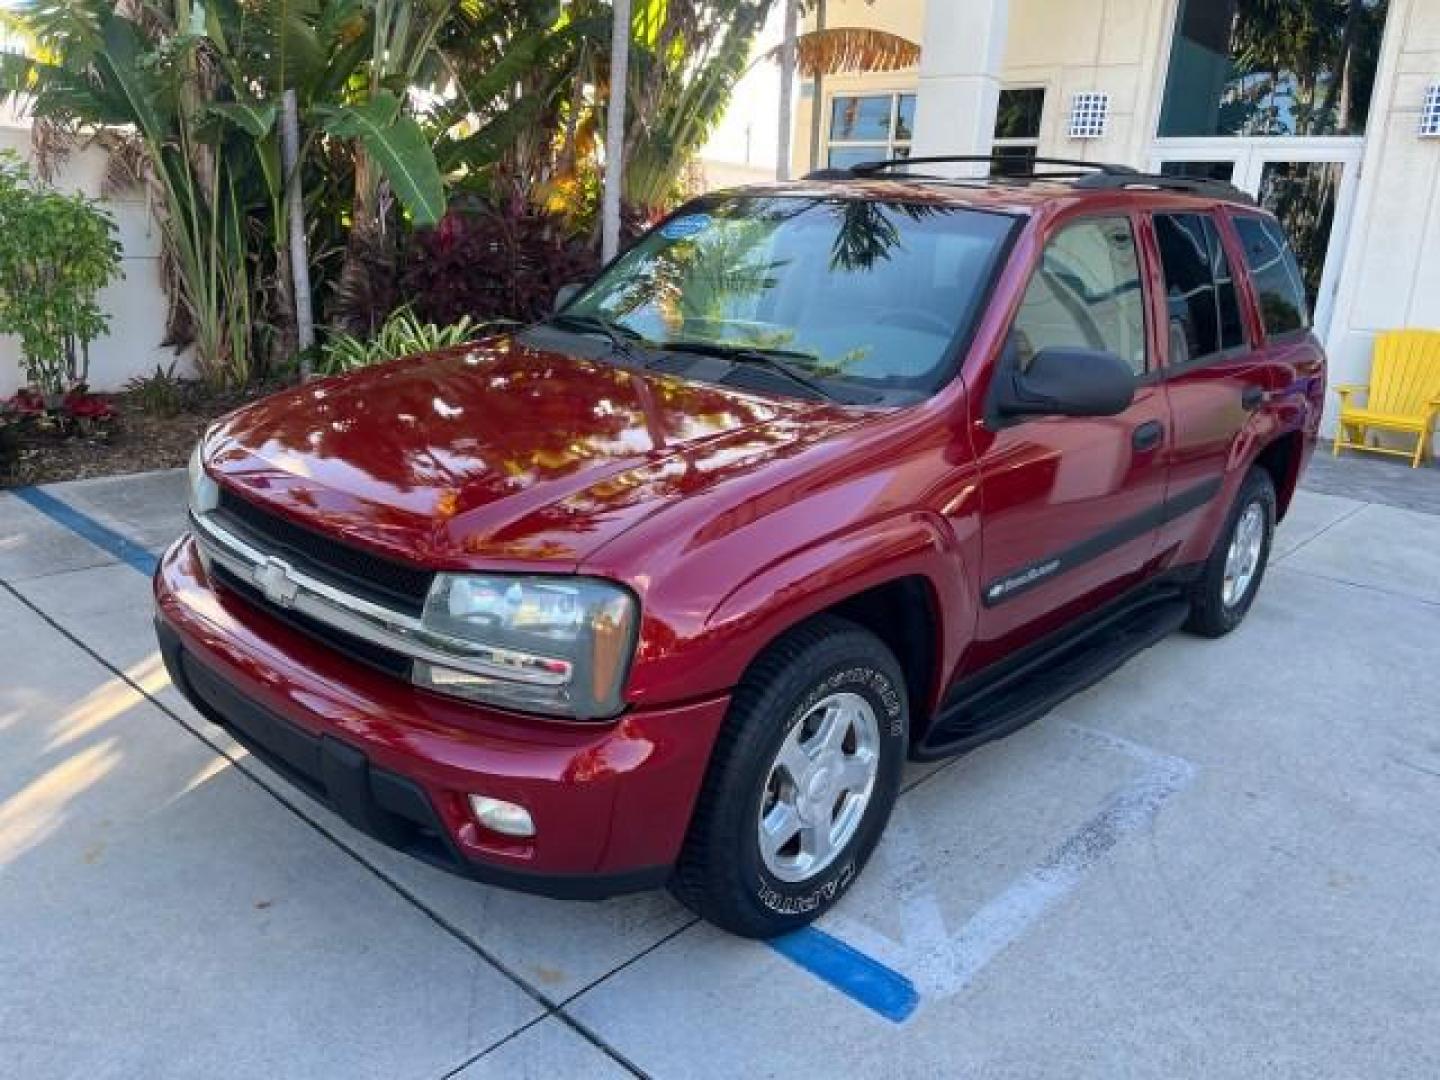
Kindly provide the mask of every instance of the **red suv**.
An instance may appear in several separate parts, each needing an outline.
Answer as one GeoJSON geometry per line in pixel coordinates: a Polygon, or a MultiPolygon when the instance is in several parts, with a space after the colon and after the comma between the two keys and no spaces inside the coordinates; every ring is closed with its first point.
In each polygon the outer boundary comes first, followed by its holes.
{"type": "Polygon", "coordinates": [[[304,386],[236,411],[205,435],[190,468],[192,530],[166,553],[155,580],[158,635],[172,678],[198,709],[356,827],[429,861],[484,881],[556,896],[592,897],[665,884],[702,916],[741,935],[767,936],[805,924],[839,901],[874,848],[895,802],[904,762],[959,754],[1024,724],[1178,627],[1220,636],[1243,620],[1263,576],[1272,538],[1315,442],[1326,360],[1309,327],[1304,282],[1276,220],[1227,185],[1060,162],[1047,175],[977,180],[914,175],[914,160],[819,174],[798,183],[705,196],[670,216],[538,326],[304,386]]]}

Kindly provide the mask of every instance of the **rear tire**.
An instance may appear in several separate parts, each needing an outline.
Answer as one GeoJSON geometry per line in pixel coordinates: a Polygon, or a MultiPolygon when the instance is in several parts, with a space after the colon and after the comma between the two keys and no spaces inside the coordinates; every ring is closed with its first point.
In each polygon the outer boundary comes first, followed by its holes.
{"type": "Polygon", "coordinates": [[[1191,590],[1192,611],[1184,628],[1199,635],[1213,638],[1223,636],[1239,625],[1248,611],[1260,586],[1268,563],[1276,516],[1276,495],[1269,472],[1257,466],[1250,469],[1243,480],[1235,501],[1200,577],[1191,590]]]}
{"type": "Polygon", "coordinates": [[[877,637],[855,624],[833,616],[820,616],[784,635],[752,664],[734,695],[716,745],[670,888],[674,895],[695,913],[724,929],[746,937],[767,938],[802,927],[833,907],[859,874],[886,825],[899,790],[910,720],[902,672],[892,653],[877,637]]]}

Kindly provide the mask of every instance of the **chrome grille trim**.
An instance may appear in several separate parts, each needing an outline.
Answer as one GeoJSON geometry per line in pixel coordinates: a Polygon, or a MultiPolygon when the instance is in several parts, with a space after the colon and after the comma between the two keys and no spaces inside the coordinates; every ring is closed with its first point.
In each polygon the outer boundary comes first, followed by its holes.
{"type": "Polygon", "coordinates": [[[209,514],[191,513],[192,532],[204,557],[210,559],[262,592],[277,607],[290,609],[347,634],[417,660],[499,680],[545,686],[565,685],[569,677],[523,666],[523,655],[425,630],[420,619],[348,593],[310,575],[279,558],[262,551],[229,532],[209,514]],[[275,574],[284,578],[284,594],[276,596],[275,574]]]}

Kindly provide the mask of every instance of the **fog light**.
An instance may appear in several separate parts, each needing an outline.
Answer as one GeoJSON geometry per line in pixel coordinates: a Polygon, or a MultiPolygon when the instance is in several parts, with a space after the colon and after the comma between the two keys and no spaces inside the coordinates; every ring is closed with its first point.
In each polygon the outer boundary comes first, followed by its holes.
{"type": "Polygon", "coordinates": [[[530,837],[536,833],[530,813],[523,806],[482,795],[470,794],[469,799],[472,810],[480,824],[493,831],[507,836],[530,837]]]}

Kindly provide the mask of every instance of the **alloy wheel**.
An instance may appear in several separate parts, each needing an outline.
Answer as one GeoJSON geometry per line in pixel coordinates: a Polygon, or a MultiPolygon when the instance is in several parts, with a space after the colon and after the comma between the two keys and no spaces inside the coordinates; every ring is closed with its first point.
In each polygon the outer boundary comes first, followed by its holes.
{"type": "Polygon", "coordinates": [[[793,883],[809,879],[829,866],[854,836],[864,818],[876,781],[880,759],[880,734],[876,712],[865,696],[843,691],[821,699],[788,732],[771,765],[762,794],[758,826],[759,847],[766,869],[780,880],[793,883]]]}

